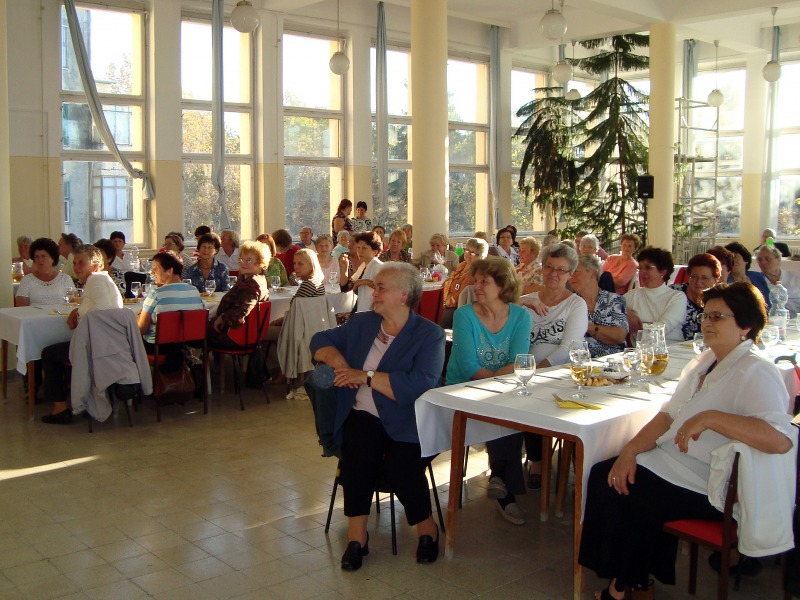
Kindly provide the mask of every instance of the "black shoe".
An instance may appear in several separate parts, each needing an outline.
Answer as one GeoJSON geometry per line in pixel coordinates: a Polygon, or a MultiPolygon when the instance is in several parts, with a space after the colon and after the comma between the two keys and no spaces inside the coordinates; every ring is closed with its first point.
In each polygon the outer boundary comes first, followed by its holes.
{"type": "MultiPolygon", "coordinates": [[[[762,563],[756,558],[740,555],[738,564],[730,566],[730,573],[733,575],[739,574],[745,576],[755,576],[759,574],[763,568],[762,563]]],[[[719,574],[721,567],[721,552],[713,552],[709,557],[708,561],[711,568],[719,574]]]]}
{"type": "Polygon", "coordinates": [[[71,424],[72,420],[72,415],[71,410],[67,409],[55,414],[49,414],[42,417],[41,420],[43,423],[50,424],[58,424],[67,425],[71,424]]]}
{"type": "Polygon", "coordinates": [[[348,543],[346,550],[341,559],[341,568],[344,570],[354,571],[360,569],[362,565],[362,558],[369,554],[368,542],[369,538],[367,534],[367,539],[363,547],[358,541],[352,541],[348,543]]]}
{"type": "Polygon", "coordinates": [[[420,536],[418,546],[416,553],[416,562],[422,564],[429,564],[434,562],[437,560],[439,551],[439,530],[437,524],[437,539],[435,540],[429,535],[420,536]]]}
{"type": "Polygon", "coordinates": [[[541,474],[530,474],[528,480],[528,488],[533,491],[541,491],[541,474]]]}

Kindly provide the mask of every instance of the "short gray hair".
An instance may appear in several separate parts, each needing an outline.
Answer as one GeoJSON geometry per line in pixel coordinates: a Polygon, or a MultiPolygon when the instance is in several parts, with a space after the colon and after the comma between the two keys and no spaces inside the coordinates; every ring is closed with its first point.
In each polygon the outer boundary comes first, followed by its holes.
{"type": "Polygon", "coordinates": [[[429,244],[435,243],[433,241],[438,241],[442,243],[446,249],[449,245],[448,237],[444,234],[440,233],[435,233],[430,237],[429,244]]]}
{"type": "Polygon", "coordinates": [[[598,281],[601,273],[601,264],[599,258],[595,255],[580,255],[578,258],[578,266],[582,267],[589,271],[595,271],[596,278],[598,281]]]}
{"type": "Polygon", "coordinates": [[[337,243],[342,243],[342,239],[344,239],[348,242],[350,241],[350,237],[351,237],[349,232],[345,230],[342,230],[338,232],[336,239],[337,243]]]}
{"type": "Polygon", "coordinates": [[[591,245],[595,252],[599,249],[599,240],[595,235],[591,234],[586,234],[581,238],[580,245],[583,246],[584,244],[591,245]]]}
{"type": "Polygon", "coordinates": [[[559,243],[559,239],[557,235],[549,234],[544,237],[542,244],[543,248],[555,243],[559,243]]]}
{"type": "Polygon", "coordinates": [[[380,274],[391,272],[391,280],[396,283],[399,288],[407,293],[407,298],[406,305],[412,310],[418,306],[422,295],[422,282],[417,269],[410,264],[401,262],[387,262],[381,267],[380,274]]]}
{"type": "Polygon", "coordinates": [[[537,255],[540,252],[541,248],[538,241],[533,237],[527,237],[519,241],[519,245],[527,247],[530,252],[537,255]]]}
{"type": "Polygon", "coordinates": [[[485,259],[488,254],[489,245],[486,240],[479,238],[471,238],[466,242],[466,246],[475,248],[478,250],[478,254],[477,258],[485,259]]]}
{"type": "Polygon", "coordinates": [[[542,256],[542,261],[543,265],[549,258],[565,258],[569,263],[569,268],[570,274],[576,270],[578,263],[578,255],[574,248],[563,242],[552,244],[544,248],[542,256]]]}
{"type": "Polygon", "coordinates": [[[225,235],[229,236],[234,245],[235,248],[238,248],[240,245],[240,238],[238,232],[231,229],[223,229],[219,235],[220,239],[225,235]]]}
{"type": "Polygon", "coordinates": [[[756,253],[757,255],[760,251],[765,250],[771,253],[774,257],[778,259],[782,259],[782,254],[775,246],[771,246],[766,244],[759,247],[756,253]]]}
{"type": "Polygon", "coordinates": [[[17,238],[16,242],[18,246],[24,244],[22,243],[27,243],[29,244],[33,242],[33,240],[30,236],[26,235],[22,235],[17,238]]]}

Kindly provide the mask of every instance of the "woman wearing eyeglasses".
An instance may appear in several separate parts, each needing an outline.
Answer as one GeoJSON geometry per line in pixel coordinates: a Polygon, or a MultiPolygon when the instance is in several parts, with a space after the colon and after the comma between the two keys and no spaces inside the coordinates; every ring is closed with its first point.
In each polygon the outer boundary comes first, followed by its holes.
{"type": "Polygon", "coordinates": [[[664,522],[686,519],[721,520],[720,501],[724,502],[724,493],[709,495],[711,475],[720,471],[718,481],[724,489],[730,467],[724,469],[719,459],[737,450],[752,468],[740,469],[739,498],[743,516],[739,523],[739,544],[758,556],[774,555],[794,546],[791,533],[784,525],[792,519],[795,494],[794,478],[787,483],[786,473],[794,470],[796,433],[790,424],[788,392],[775,366],[754,345],[767,321],[766,308],[760,293],[750,283],[720,284],[701,293],[705,312],[699,316],[708,350],[692,360],[682,372],[673,396],[647,425],[623,447],[618,457],[594,465],[589,478],[579,559],[580,564],[596,571],[598,576],[611,579],[607,588],[594,596],[603,600],[622,600],[626,585],[634,589],[647,588],[651,574],[664,583],[674,584],[678,538],[661,535],[664,522]],[[767,535],[753,537],[754,525],[767,535]],[[749,493],[754,488],[764,491],[756,498],[749,493]]]}
{"type": "Polygon", "coordinates": [[[720,281],[721,275],[721,264],[712,254],[702,253],[692,257],[689,261],[687,267],[688,279],[686,283],[670,285],[670,288],[684,293],[686,297],[686,312],[682,327],[683,339],[688,340],[693,339],[694,334],[700,332],[698,317],[703,312],[702,299],[702,292],[720,281]]]}
{"type": "Polygon", "coordinates": [[[470,238],[465,245],[464,259],[450,274],[443,284],[443,300],[444,308],[440,326],[452,329],[455,310],[458,308],[459,298],[464,288],[473,284],[473,276],[471,266],[475,259],[485,259],[488,253],[489,245],[481,238],[470,238]]]}
{"type": "Polygon", "coordinates": [[[680,341],[684,339],[682,329],[686,311],[685,296],[679,291],[669,288],[666,284],[674,269],[672,254],[668,250],[652,247],[646,247],[638,254],[640,287],[627,292],[625,296],[631,337],[642,328],[644,323],[660,322],[665,324],[665,334],[667,341],[680,341]]]}

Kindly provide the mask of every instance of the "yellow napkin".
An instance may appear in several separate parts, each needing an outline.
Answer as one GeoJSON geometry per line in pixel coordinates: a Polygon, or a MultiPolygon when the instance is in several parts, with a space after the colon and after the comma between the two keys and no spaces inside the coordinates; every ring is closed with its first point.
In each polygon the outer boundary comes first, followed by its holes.
{"type": "Polygon", "coordinates": [[[573,400],[565,400],[554,394],[554,396],[559,407],[563,409],[583,409],[600,410],[601,406],[593,404],[580,402],[573,400]]]}

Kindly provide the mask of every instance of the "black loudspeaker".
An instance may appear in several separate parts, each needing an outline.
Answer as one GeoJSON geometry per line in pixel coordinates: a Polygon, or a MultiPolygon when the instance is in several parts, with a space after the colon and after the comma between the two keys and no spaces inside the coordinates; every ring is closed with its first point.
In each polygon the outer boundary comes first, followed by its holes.
{"type": "Polygon", "coordinates": [[[637,197],[641,199],[648,199],[653,198],[654,190],[654,177],[651,175],[642,175],[638,177],[637,184],[637,197]]]}

